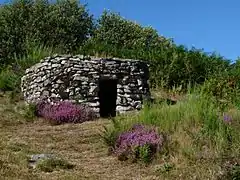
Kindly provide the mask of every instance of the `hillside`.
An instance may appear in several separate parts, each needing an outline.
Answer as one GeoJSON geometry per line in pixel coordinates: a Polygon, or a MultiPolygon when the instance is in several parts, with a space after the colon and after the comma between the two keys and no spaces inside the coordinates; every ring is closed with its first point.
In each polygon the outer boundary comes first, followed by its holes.
{"type": "Polygon", "coordinates": [[[128,20],[113,12],[104,11],[100,17],[96,19],[88,12],[87,7],[76,1],[62,0],[52,4],[48,1],[19,0],[0,6],[0,114],[0,179],[128,179],[183,179],[240,180],[240,98],[240,72],[239,59],[232,66],[229,60],[214,53],[208,53],[194,47],[189,49],[181,45],[174,44],[174,40],[163,37],[153,27],[145,27],[128,20]],[[44,58],[54,54],[89,55],[97,57],[113,57],[142,60],[148,63],[150,72],[149,85],[154,100],[141,102],[144,108],[136,112],[128,113],[109,118],[96,118],[94,113],[87,107],[77,103],[66,103],[59,101],[54,105],[42,99],[39,103],[25,104],[21,90],[21,81],[26,69],[34,65],[44,58]],[[49,153],[59,158],[45,158],[49,153]],[[33,169],[28,165],[37,166],[33,169]]]}

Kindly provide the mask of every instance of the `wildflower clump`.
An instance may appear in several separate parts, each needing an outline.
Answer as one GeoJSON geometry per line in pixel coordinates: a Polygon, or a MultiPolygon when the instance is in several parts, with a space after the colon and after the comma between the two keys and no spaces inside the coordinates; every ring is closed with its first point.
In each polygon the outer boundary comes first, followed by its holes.
{"type": "Polygon", "coordinates": [[[152,128],[147,128],[142,125],[134,125],[130,131],[126,132],[124,132],[118,136],[118,137],[115,144],[115,148],[114,153],[118,156],[119,160],[125,160],[130,159],[134,161],[141,160],[144,162],[150,162],[156,153],[160,151],[163,145],[163,136],[159,134],[158,134],[156,130],[152,128]]]}
{"type": "Polygon", "coordinates": [[[81,123],[83,122],[92,120],[96,118],[96,115],[94,111],[89,107],[85,105],[74,104],[70,102],[66,101],[63,101],[52,103],[45,101],[40,101],[37,105],[37,115],[42,117],[48,120],[52,123],[54,124],[73,123],[81,123]]]}

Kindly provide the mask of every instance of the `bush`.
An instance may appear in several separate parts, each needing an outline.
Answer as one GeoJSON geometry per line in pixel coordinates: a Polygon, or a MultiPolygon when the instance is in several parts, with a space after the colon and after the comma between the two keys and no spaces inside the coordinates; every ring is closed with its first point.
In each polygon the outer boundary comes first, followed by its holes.
{"type": "Polygon", "coordinates": [[[118,137],[116,142],[115,143],[114,151],[120,160],[132,159],[133,161],[140,160],[141,160],[146,163],[151,161],[153,157],[156,153],[160,151],[163,145],[163,136],[158,134],[155,130],[156,129],[148,129],[145,127],[141,125],[134,125],[131,131],[121,133],[118,137]]]}
{"type": "Polygon", "coordinates": [[[15,64],[20,59],[27,59],[18,63],[24,71],[26,67],[36,62],[40,57],[36,59],[26,58],[28,54],[31,54],[31,43],[36,43],[43,47],[50,47],[55,50],[58,49],[62,52],[67,53],[79,53],[97,55],[97,54],[124,58],[128,58],[146,60],[150,66],[150,81],[152,87],[161,86],[168,87],[183,85],[184,88],[188,83],[197,84],[203,83],[207,78],[211,77],[216,73],[220,73],[229,67],[229,61],[222,57],[215,54],[208,54],[195,48],[189,49],[183,46],[174,44],[173,40],[165,38],[159,34],[156,30],[151,27],[145,27],[123,18],[118,14],[105,11],[97,21],[99,23],[94,23],[92,15],[89,14],[85,7],[76,1],[64,0],[57,1],[56,3],[51,3],[47,0],[41,0],[37,1],[29,0],[19,0],[0,6],[0,66],[3,68],[11,64],[15,64]]]}
{"type": "Polygon", "coordinates": [[[86,121],[90,121],[96,118],[96,115],[94,111],[90,108],[84,105],[79,105],[64,101],[60,102],[50,103],[46,101],[40,101],[37,105],[37,115],[42,117],[48,120],[53,124],[73,123],[81,123],[86,121]]]}
{"type": "Polygon", "coordinates": [[[162,36],[159,36],[156,30],[150,27],[144,27],[139,24],[133,22],[129,20],[125,19],[118,14],[105,11],[104,11],[101,16],[98,20],[98,22],[96,30],[94,33],[93,39],[95,43],[99,43],[103,42],[111,47],[112,46],[117,48],[136,49],[144,49],[149,50],[149,49],[157,47],[160,43],[166,43],[166,49],[171,43],[171,42],[162,36]]]}
{"type": "Polygon", "coordinates": [[[37,42],[45,46],[49,46],[62,48],[65,51],[69,52],[75,49],[85,41],[91,33],[93,26],[92,16],[89,15],[84,6],[80,5],[78,1],[62,0],[58,1],[55,3],[51,3],[47,0],[40,0],[36,1],[30,0],[17,0],[10,3],[0,6],[0,37],[1,41],[0,46],[0,65],[7,65],[14,62],[14,56],[20,57],[27,54],[26,41],[30,41],[37,42]]]}
{"type": "MultiPolygon", "coordinates": [[[[116,118],[113,124],[106,129],[103,135],[105,141],[110,147],[113,146],[115,147],[116,139],[115,137],[119,137],[122,132],[127,132],[135,124],[143,124],[157,127],[167,134],[168,139],[166,142],[170,142],[169,147],[165,143],[163,154],[169,154],[171,155],[177,152],[182,151],[185,149],[194,149],[195,153],[201,154],[203,150],[203,147],[211,147],[215,151],[217,155],[228,154],[230,151],[232,156],[238,154],[239,138],[239,115],[232,115],[226,107],[224,113],[213,97],[206,95],[202,92],[199,92],[195,91],[183,97],[181,101],[179,101],[174,105],[169,105],[166,103],[158,103],[147,106],[137,114],[133,116],[125,115],[116,118]],[[176,141],[176,147],[174,146],[176,141]]],[[[147,149],[142,149],[142,152],[147,152],[147,149]]]]}
{"type": "Polygon", "coordinates": [[[213,53],[209,54],[205,53],[202,49],[193,48],[189,49],[180,44],[180,46],[175,44],[172,39],[168,39],[158,34],[156,30],[151,27],[145,27],[129,20],[125,19],[118,14],[105,11],[98,20],[97,28],[81,50],[85,53],[94,55],[98,54],[123,58],[127,58],[145,60],[150,66],[150,82],[153,87],[163,85],[168,88],[177,85],[175,86],[183,85],[186,89],[187,83],[197,84],[201,84],[208,78],[212,76],[216,73],[221,72],[229,67],[229,61],[222,57],[213,53]]]}

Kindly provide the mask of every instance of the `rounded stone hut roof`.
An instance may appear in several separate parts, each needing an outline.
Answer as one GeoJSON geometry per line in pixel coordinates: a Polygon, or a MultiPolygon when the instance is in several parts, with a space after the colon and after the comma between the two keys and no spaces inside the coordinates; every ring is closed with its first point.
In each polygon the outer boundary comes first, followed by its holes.
{"type": "MultiPolygon", "coordinates": [[[[43,59],[38,63],[27,69],[21,80],[21,87],[24,98],[26,102],[31,103],[35,102],[43,97],[48,97],[49,99],[66,100],[77,100],[80,102],[91,102],[98,99],[99,84],[99,80],[104,79],[114,79],[118,80],[117,87],[118,98],[125,99],[134,104],[133,102],[140,101],[144,96],[149,94],[148,80],[149,76],[148,63],[139,60],[112,58],[105,58],[87,57],[80,55],[73,56],[67,55],[54,55],[43,59]],[[129,97],[136,96],[134,100],[129,97]]],[[[123,104],[119,99],[119,104],[124,105],[123,104]]]]}

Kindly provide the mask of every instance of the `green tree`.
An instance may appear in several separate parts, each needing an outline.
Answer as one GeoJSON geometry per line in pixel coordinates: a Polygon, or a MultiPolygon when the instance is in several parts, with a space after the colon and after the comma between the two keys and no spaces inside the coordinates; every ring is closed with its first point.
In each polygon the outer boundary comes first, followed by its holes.
{"type": "Polygon", "coordinates": [[[72,51],[84,43],[93,30],[93,19],[86,9],[86,7],[80,4],[75,0],[62,0],[52,3],[46,0],[16,0],[9,4],[3,5],[0,9],[0,37],[1,41],[0,46],[0,64],[5,65],[11,63],[14,55],[21,56],[26,53],[26,46],[29,41],[31,41],[48,46],[61,48],[67,53],[72,51]]]}
{"type": "Polygon", "coordinates": [[[160,84],[169,87],[176,85],[185,85],[185,88],[189,83],[196,84],[203,83],[208,78],[217,73],[221,72],[228,67],[229,61],[225,60],[224,58],[213,53],[209,55],[201,50],[194,48],[189,49],[181,45],[176,45],[172,39],[168,39],[158,34],[156,30],[150,27],[144,27],[132,21],[125,19],[118,14],[106,11],[104,11],[102,15],[98,20],[97,28],[95,30],[92,37],[87,42],[84,49],[86,54],[92,53],[125,58],[139,59],[147,61],[150,66],[150,79],[152,87],[160,84]]]}

